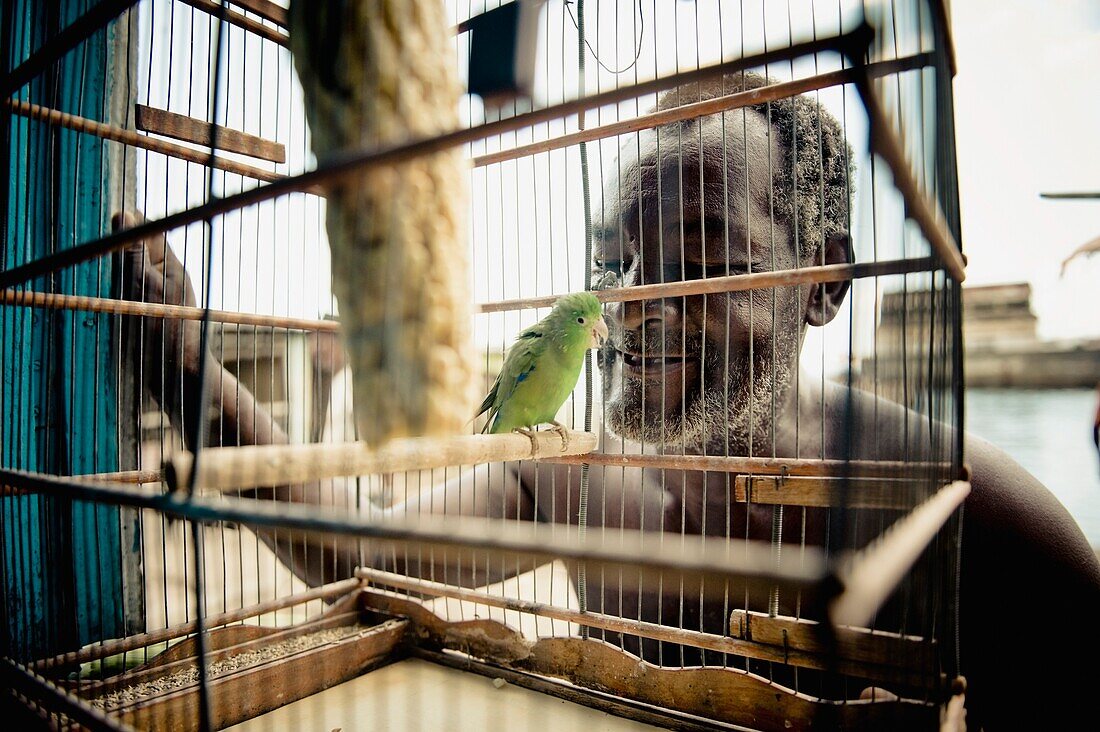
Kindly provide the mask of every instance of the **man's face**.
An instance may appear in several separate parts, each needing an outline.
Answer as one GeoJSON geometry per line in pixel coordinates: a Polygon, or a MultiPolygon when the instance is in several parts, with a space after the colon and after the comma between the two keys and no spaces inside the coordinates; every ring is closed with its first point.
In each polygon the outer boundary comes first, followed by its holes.
{"type": "MultiPolygon", "coordinates": [[[[609,427],[628,439],[720,453],[727,449],[736,454],[769,452],[773,423],[782,410],[796,363],[809,288],[791,287],[612,304],[608,309],[612,337],[600,355],[609,427]]],[[[624,145],[605,190],[603,218],[595,223],[595,273],[608,285],[629,286],[796,268],[798,263],[789,226],[770,217],[771,167],[781,164],[781,152],[761,115],[751,111],[702,120],[698,126],[644,132],[624,145]]]]}

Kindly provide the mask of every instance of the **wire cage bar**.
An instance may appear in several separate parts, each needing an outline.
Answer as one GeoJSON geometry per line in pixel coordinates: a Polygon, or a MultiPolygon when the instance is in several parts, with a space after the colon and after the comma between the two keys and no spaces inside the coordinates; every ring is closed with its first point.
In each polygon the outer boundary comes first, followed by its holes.
{"type": "MultiPolygon", "coordinates": [[[[327,39],[343,54],[361,42],[331,8],[303,11],[269,0],[13,3],[2,10],[3,57],[0,324],[4,332],[0,457],[5,703],[32,721],[60,728],[227,728],[328,690],[339,705],[344,682],[418,659],[474,671],[650,724],[686,728],[934,727],[961,691],[958,649],[959,508],[969,492],[962,443],[961,254],[949,94],[954,62],[943,8],[937,1],[756,3],[544,2],[534,36],[516,44],[537,70],[534,97],[459,99],[460,124],[435,134],[358,140],[324,154],[309,120],[320,89],[351,99],[336,61],[307,73],[298,38],[327,39]],[[373,415],[355,411],[349,358],[348,303],[332,293],[363,274],[331,267],[334,223],[348,190],[448,152],[462,156],[471,311],[449,314],[469,327],[484,392],[502,370],[511,340],[567,294],[589,291],[602,304],[609,335],[549,430],[499,435],[475,419],[459,434],[370,443],[373,415]]],[[[417,23],[430,16],[459,76],[486,30],[471,20],[508,2],[409,4],[417,23]]],[[[383,301],[415,278],[468,265],[434,260],[370,293],[383,301]]],[[[374,334],[397,350],[417,341],[388,314],[374,334]]],[[[459,193],[436,181],[408,185],[421,203],[459,193]]],[[[446,705],[462,693],[407,687],[415,703],[446,705]]],[[[394,68],[393,98],[410,93],[394,68]]]]}

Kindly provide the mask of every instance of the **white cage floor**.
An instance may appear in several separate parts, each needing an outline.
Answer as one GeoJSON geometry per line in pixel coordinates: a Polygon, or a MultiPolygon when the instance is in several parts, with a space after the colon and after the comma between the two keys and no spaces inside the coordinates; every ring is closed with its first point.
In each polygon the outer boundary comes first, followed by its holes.
{"type": "Polygon", "coordinates": [[[438,732],[468,732],[475,730],[516,732],[583,729],[589,732],[635,732],[658,729],[650,725],[628,720],[541,693],[508,684],[477,674],[460,671],[417,659],[408,659],[384,667],[228,729],[234,732],[275,732],[282,730],[307,730],[321,732],[361,730],[373,732],[412,732],[420,730],[438,732]]]}

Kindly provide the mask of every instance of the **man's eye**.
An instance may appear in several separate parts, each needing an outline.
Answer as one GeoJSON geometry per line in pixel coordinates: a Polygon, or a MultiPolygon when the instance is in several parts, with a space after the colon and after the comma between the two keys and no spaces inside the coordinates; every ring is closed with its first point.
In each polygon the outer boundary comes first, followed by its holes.
{"type": "MultiPolygon", "coordinates": [[[[745,274],[745,268],[741,266],[728,265],[724,264],[705,264],[688,262],[683,265],[683,279],[688,280],[729,276],[741,274],[745,274]]],[[[674,268],[678,273],[680,268],[677,264],[674,268]]]]}

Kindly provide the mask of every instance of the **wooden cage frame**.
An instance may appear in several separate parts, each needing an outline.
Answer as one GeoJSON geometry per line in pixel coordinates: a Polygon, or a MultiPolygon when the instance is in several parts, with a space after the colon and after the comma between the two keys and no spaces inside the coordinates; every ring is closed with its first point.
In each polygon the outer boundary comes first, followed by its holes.
{"type": "MultiPolygon", "coordinates": [[[[597,435],[575,431],[567,449],[555,435],[480,435],[428,441],[413,439],[373,451],[362,444],[206,449],[196,474],[191,454],[177,453],[161,469],[61,477],[2,468],[3,494],[30,493],[156,510],[194,521],[234,520],[315,532],[337,532],[395,544],[493,552],[505,557],[563,558],[588,565],[688,573],[803,588],[831,586],[828,624],[734,610],[727,635],[716,635],[511,599],[362,567],[356,577],[265,603],[23,664],[6,657],[0,667],[16,693],[30,704],[62,710],[74,726],[115,730],[118,719],[133,726],[170,729],[196,717],[204,691],[198,679],[154,700],[98,706],[88,700],[121,685],[163,676],[327,629],[346,629],[339,639],[209,679],[210,701],[217,727],[244,720],[409,654],[485,674],[629,717],[685,730],[740,725],[802,729],[828,718],[846,727],[869,728],[888,718],[901,730],[938,724],[944,704],[961,705],[961,685],[937,672],[933,641],[870,630],[864,626],[966,497],[970,484],[947,463],[924,465],[944,486],[926,501],[907,491],[892,462],[692,456],[591,454],[597,435]],[[736,474],[735,500],[800,506],[845,506],[908,512],[885,535],[838,566],[810,552],[797,563],[779,564],[761,547],[718,548],[710,539],[677,552],[663,545],[659,561],[643,561],[646,536],[626,536],[614,547],[570,532],[516,532],[487,521],[372,522],[216,494],[284,479],[298,480],[526,459],[560,463],[718,471],[736,474]],[[508,627],[490,620],[447,622],[391,588],[431,597],[447,597],[741,656],[928,687],[926,700],[880,699],[835,704],[789,692],[749,673],[703,669],[672,670],[651,666],[593,640],[553,638],[529,643],[508,627]],[[79,687],[58,677],[57,671],[189,636],[170,650],[117,678],[79,687]],[[233,624],[245,619],[321,598],[333,603],[321,618],[277,631],[233,624]],[[290,668],[293,684],[273,691],[270,681],[290,668]],[[164,480],[173,491],[166,494],[143,485],[164,480]],[[449,650],[469,654],[461,663],[449,650]]],[[[917,181],[872,81],[880,76],[932,66],[946,80],[954,71],[941,2],[931,2],[941,35],[939,51],[897,60],[864,63],[873,34],[869,27],[585,97],[433,137],[337,155],[304,174],[288,177],[261,167],[282,154],[269,140],[212,130],[209,124],[145,107],[136,131],[9,99],[2,111],[251,177],[266,184],[0,271],[0,304],[269,326],[320,332],[337,330],[337,322],[265,316],[28,290],[26,281],[119,250],[128,244],[286,193],[317,190],[373,166],[386,165],[646,94],[760,65],[826,51],[840,51],[851,67],[596,127],[473,159],[480,166],[842,84],[855,84],[869,116],[873,148],[889,166],[910,216],[931,246],[934,256],[860,264],[824,266],[597,292],[602,302],[650,299],[942,270],[956,287],[965,278],[965,263],[946,215],[917,181]],[[207,152],[151,136],[151,132],[202,146],[215,138],[219,146],[207,152]]],[[[3,79],[5,98],[133,4],[133,0],[104,0],[3,79]]],[[[185,0],[189,5],[285,46],[287,21],[280,8],[262,0],[231,0],[236,7],[262,17],[267,24],[208,0],[185,0]]],[[[480,313],[545,307],[557,297],[481,303],[480,313]]]]}

